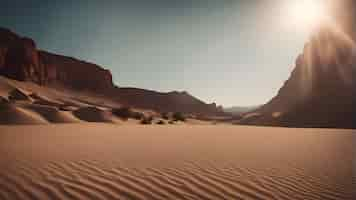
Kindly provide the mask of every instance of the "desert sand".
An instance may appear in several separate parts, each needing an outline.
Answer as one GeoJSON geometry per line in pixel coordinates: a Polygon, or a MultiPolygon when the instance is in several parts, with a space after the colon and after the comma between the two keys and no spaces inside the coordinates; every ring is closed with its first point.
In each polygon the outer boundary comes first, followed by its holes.
{"type": "Polygon", "coordinates": [[[355,181],[353,165],[355,153],[355,136],[352,130],[262,128],[238,126],[219,125],[187,126],[154,126],[124,125],[93,123],[77,123],[75,124],[61,124],[14,126],[0,126],[0,199],[324,199],[355,199],[355,181]]]}
{"type": "MultiPolygon", "coordinates": [[[[45,87],[29,82],[22,82],[0,76],[0,125],[27,125],[75,123],[97,122],[115,124],[140,124],[140,119],[136,119],[132,118],[126,119],[121,118],[113,113],[113,109],[126,107],[121,104],[107,97],[85,91],[76,91],[63,88],[59,86],[45,87]]],[[[162,119],[161,114],[156,111],[144,109],[134,108],[130,107],[130,111],[139,113],[145,116],[153,116],[152,124],[154,124],[161,120],[167,125],[171,119],[162,119]]],[[[194,125],[213,124],[215,120],[206,121],[191,118],[187,118],[186,123],[174,122],[174,125],[187,124],[194,125]]]]}

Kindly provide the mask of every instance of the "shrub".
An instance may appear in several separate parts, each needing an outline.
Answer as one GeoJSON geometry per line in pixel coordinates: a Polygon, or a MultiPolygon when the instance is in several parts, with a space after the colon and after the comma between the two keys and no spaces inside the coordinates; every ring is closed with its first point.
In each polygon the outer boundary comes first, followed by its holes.
{"type": "Polygon", "coordinates": [[[133,114],[131,116],[133,119],[140,120],[143,118],[144,118],[144,114],[139,112],[134,112],[134,111],[130,114],[133,114]]]}
{"type": "Polygon", "coordinates": [[[142,118],[140,123],[145,125],[152,124],[153,118],[151,115],[150,117],[146,117],[142,118]]]}
{"type": "Polygon", "coordinates": [[[117,108],[112,110],[112,113],[116,116],[126,120],[130,118],[136,119],[139,120],[143,118],[143,114],[139,112],[135,112],[130,109],[131,108],[125,107],[120,107],[122,108],[117,108]]]}
{"type": "Polygon", "coordinates": [[[169,113],[165,112],[163,113],[161,113],[161,117],[166,120],[169,120],[169,113]]]}
{"type": "Polygon", "coordinates": [[[116,116],[121,118],[126,119],[130,118],[131,114],[131,109],[127,107],[122,107],[120,108],[116,108],[112,110],[112,113],[116,116]]]}
{"type": "Polygon", "coordinates": [[[164,122],[166,121],[160,120],[155,124],[161,125],[165,125],[166,123],[164,122]]]}
{"type": "Polygon", "coordinates": [[[181,113],[179,112],[175,112],[172,117],[173,117],[173,120],[176,121],[184,121],[182,122],[186,121],[186,120],[185,116],[181,113]]]}

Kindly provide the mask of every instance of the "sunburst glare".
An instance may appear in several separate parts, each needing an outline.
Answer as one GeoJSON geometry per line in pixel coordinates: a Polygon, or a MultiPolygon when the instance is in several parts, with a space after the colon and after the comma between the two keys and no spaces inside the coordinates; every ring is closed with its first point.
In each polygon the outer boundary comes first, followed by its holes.
{"type": "Polygon", "coordinates": [[[286,7],[287,15],[286,20],[291,24],[299,29],[303,29],[309,32],[313,30],[321,25],[326,23],[329,21],[328,10],[327,5],[325,0],[296,0],[292,1],[288,0],[285,5],[286,7]]]}

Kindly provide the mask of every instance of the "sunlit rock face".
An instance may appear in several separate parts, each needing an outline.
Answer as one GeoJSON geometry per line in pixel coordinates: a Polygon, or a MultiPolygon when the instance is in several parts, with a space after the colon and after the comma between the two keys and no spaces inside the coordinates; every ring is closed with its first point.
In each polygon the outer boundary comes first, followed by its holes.
{"type": "Polygon", "coordinates": [[[245,123],[263,125],[272,125],[298,127],[321,127],[352,128],[356,128],[356,88],[355,78],[356,76],[356,49],[353,24],[356,25],[354,9],[355,3],[344,1],[339,7],[335,7],[335,24],[326,25],[321,28],[311,37],[310,41],[306,44],[302,54],[298,56],[295,68],[288,79],[273,99],[256,111],[259,115],[250,120],[246,119],[241,122],[245,123]],[[339,12],[342,5],[344,9],[343,12],[339,12]],[[279,112],[278,116],[273,114],[279,112]]]}

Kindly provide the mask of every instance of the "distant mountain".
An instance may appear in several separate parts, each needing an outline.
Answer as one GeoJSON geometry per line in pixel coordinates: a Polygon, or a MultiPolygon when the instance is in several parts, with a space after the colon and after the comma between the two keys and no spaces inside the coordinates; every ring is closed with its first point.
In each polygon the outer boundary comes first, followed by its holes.
{"type": "Polygon", "coordinates": [[[86,91],[106,96],[122,104],[133,107],[138,108],[150,109],[161,112],[173,112],[177,111],[186,113],[206,115],[224,115],[223,109],[214,103],[208,104],[185,92],[170,92],[166,93],[134,88],[121,88],[113,84],[111,72],[95,64],[90,63],[73,58],[38,50],[34,41],[29,38],[21,37],[7,29],[0,28],[0,74],[9,78],[24,81],[30,81],[46,87],[58,86],[59,85],[71,90],[86,91]]]}
{"type": "MultiPolygon", "coordinates": [[[[289,78],[285,83],[276,96],[266,104],[244,116],[240,123],[244,124],[277,126],[300,127],[319,127],[342,128],[356,128],[356,42],[356,33],[353,29],[356,23],[355,13],[356,3],[353,1],[349,1],[350,4],[342,10],[343,13],[351,13],[348,15],[343,15],[336,11],[336,15],[337,25],[331,26],[330,25],[322,27],[311,39],[305,46],[303,52],[297,59],[295,68],[289,78]]],[[[344,3],[347,1],[339,1],[344,3]]]]}
{"type": "Polygon", "coordinates": [[[258,108],[260,106],[251,106],[243,107],[236,106],[232,107],[224,108],[224,110],[225,112],[237,115],[249,112],[254,110],[258,108]]]}

